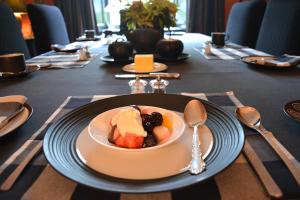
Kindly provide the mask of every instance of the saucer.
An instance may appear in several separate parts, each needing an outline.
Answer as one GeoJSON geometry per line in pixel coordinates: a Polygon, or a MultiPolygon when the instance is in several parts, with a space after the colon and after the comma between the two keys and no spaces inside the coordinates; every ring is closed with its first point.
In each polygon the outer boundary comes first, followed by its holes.
{"type": "Polygon", "coordinates": [[[177,57],[173,58],[161,57],[159,54],[155,55],[155,60],[161,62],[177,62],[185,60],[191,57],[191,55],[186,53],[183,53],[181,54],[177,57]]]}
{"type": "Polygon", "coordinates": [[[132,63],[134,59],[132,58],[134,57],[130,57],[127,59],[115,60],[114,58],[109,55],[105,56],[101,56],[100,59],[104,62],[112,64],[123,64],[132,63]]]}
{"type": "Polygon", "coordinates": [[[294,100],[296,101],[292,101],[288,103],[284,106],[284,110],[285,114],[294,120],[300,123],[300,100],[294,100]]]}
{"type": "Polygon", "coordinates": [[[31,73],[39,70],[40,68],[40,66],[36,64],[26,64],[26,68],[25,70],[18,73],[4,72],[0,72],[0,79],[4,79],[9,78],[19,77],[27,75],[31,73]]]}
{"type": "Polygon", "coordinates": [[[154,62],[154,64],[152,65],[154,65],[152,70],[148,70],[138,71],[135,69],[135,63],[130,64],[126,65],[122,68],[123,71],[131,73],[145,73],[160,72],[165,70],[169,67],[168,66],[162,63],[154,62]]]}
{"type": "Polygon", "coordinates": [[[11,133],[25,123],[31,116],[33,112],[33,110],[31,106],[26,103],[25,102],[23,111],[22,111],[9,121],[5,126],[0,129],[0,138],[11,133]]]}

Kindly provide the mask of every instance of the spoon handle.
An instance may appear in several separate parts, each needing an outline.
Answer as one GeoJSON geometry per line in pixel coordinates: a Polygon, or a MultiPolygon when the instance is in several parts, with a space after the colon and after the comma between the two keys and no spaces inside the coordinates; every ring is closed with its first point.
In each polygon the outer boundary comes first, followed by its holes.
{"type": "Polygon", "coordinates": [[[262,130],[262,135],[266,140],[272,147],[279,156],[283,161],[290,171],[294,177],[300,187],[300,164],[290,152],[276,139],[272,133],[272,132],[266,130],[262,130]]]}
{"type": "Polygon", "coordinates": [[[202,157],[202,153],[200,147],[199,137],[198,132],[198,127],[197,125],[193,127],[194,129],[192,143],[192,159],[191,161],[189,170],[191,174],[196,175],[200,173],[204,170],[206,165],[202,157]]]}

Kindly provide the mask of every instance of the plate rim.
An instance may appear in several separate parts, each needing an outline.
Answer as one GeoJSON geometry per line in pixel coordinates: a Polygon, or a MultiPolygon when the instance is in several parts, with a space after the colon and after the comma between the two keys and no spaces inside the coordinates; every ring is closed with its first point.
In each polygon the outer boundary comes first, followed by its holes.
{"type": "Polygon", "coordinates": [[[128,64],[122,67],[122,70],[129,73],[141,74],[146,73],[151,73],[164,71],[168,69],[168,66],[166,64],[158,62],[155,62],[152,64],[156,65],[160,65],[161,67],[161,69],[154,70],[148,71],[137,71],[133,69],[126,69],[128,68],[132,65],[134,65],[134,61],[133,63],[128,64]]]}
{"type": "Polygon", "coordinates": [[[33,109],[32,106],[28,105],[30,104],[24,103],[24,105],[23,105],[25,108],[26,109],[30,112],[29,113],[27,117],[24,121],[23,123],[22,123],[18,126],[9,132],[8,132],[4,134],[0,135],[0,140],[3,136],[4,137],[11,134],[12,133],[23,126],[31,117],[33,113],[33,109]]]}
{"type": "Polygon", "coordinates": [[[295,118],[289,114],[288,110],[287,112],[287,107],[293,103],[295,103],[296,102],[300,104],[300,100],[294,100],[292,101],[291,101],[287,103],[283,106],[283,110],[286,115],[291,119],[299,123],[300,123],[300,117],[299,119],[295,118]]]}
{"type": "MultiPolygon", "coordinates": [[[[120,95],[95,101],[81,106],[66,114],[48,128],[43,141],[43,148],[46,159],[57,172],[63,176],[76,182],[92,188],[113,192],[139,193],[160,192],[173,190],[199,183],[212,178],[226,169],[237,159],[241,152],[245,142],[245,138],[244,131],[241,125],[234,115],[230,113],[223,108],[211,102],[201,99],[206,106],[221,113],[227,117],[230,123],[234,124],[237,140],[235,144],[233,152],[228,159],[223,160],[222,167],[211,168],[209,174],[208,169],[202,173],[203,176],[193,176],[186,172],[167,178],[158,179],[157,181],[145,181],[132,181],[124,179],[108,177],[107,175],[97,174],[86,167],[78,166],[76,168],[79,172],[88,174],[77,177],[72,176],[68,168],[68,172],[63,172],[64,168],[53,161],[55,157],[51,157],[51,153],[47,144],[52,137],[51,132],[58,129],[54,126],[61,126],[61,122],[64,120],[70,120],[73,115],[77,115],[78,112],[86,112],[90,106],[96,106],[101,101],[107,101],[111,102],[111,98],[132,98],[133,95],[120,95]],[[174,181],[178,181],[177,185],[169,184],[169,181],[174,181]],[[123,186],[127,183],[126,187],[123,186]]],[[[169,99],[180,96],[182,101],[185,101],[195,99],[199,100],[199,98],[176,94],[134,94],[137,98],[135,101],[140,97],[144,98],[150,95],[158,96],[163,95],[169,95],[169,99]]],[[[86,116],[83,123],[88,123],[92,118],[87,119],[86,116]]],[[[76,150],[73,143],[70,151],[75,152],[76,150]]],[[[72,157],[73,161],[76,162],[75,157],[72,157]]],[[[117,101],[119,105],[122,102],[117,101]]],[[[215,137],[213,141],[216,141],[215,137]]],[[[176,107],[175,109],[180,109],[176,107]]]]}

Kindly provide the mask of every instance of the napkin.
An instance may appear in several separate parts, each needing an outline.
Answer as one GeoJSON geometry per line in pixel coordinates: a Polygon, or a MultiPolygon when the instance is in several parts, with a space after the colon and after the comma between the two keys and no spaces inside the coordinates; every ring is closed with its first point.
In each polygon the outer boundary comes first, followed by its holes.
{"type": "Polygon", "coordinates": [[[295,56],[284,54],[283,56],[277,57],[273,59],[262,59],[257,61],[258,64],[273,66],[282,67],[288,67],[295,66],[299,64],[300,64],[300,56],[295,56]]]}
{"type": "Polygon", "coordinates": [[[19,95],[14,95],[10,96],[0,97],[0,129],[6,125],[9,121],[24,109],[24,106],[23,106],[27,99],[25,96],[19,95]]]}

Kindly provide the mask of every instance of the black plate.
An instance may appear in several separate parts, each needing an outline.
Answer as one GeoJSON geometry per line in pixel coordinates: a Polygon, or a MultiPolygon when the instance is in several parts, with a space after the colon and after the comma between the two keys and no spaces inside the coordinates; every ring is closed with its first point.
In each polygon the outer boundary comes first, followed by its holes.
{"type": "Polygon", "coordinates": [[[242,127],[235,117],[216,105],[206,101],[203,101],[208,113],[208,119],[206,124],[212,132],[214,137],[214,145],[209,155],[206,160],[207,168],[204,172],[196,176],[186,172],[170,177],[153,180],[146,180],[138,181],[115,178],[93,171],[82,163],[76,152],[75,147],[76,139],[83,129],[88,126],[90,121],[99,114],[106,111],[117,107],[126,106],[131,104],[156,106],[175,111],[183,112],[185,105],[191,100],[196,98],[186,96],[171,94],[137,94],[135,95],[127,95],[114,97],[101,100],[83,106],[72,111],[50,126],[46,133],[43,146],[45,155],[50,164],[60,173],[68,178],[84,185],[103,190],[116,192],[135,193],[142,193],[168,191],[204,181],[216,175],[230,165],[237,157],[241,152],[244,142],[244,135],[242,127]]]}
{"type": "Polygon", "coordinates": [[[284,110],[285,114],[294,120],[300,123],[300,100],[294,100],[296,101],[292,101],[288,103],[284,106],[284,110]]]}
{"type": "Polygon", "coordinates": [[[104,62],[112,64],[125,64],[132,63],[134,61],[133,57],[129,57],[128,59],[116,60],[112,57],[108,55],[107,56],[103,56],[99,58],[104,62]]]}
{"type": "Polygon", "coordinates": [[[162,62],[177,62],[185,60],[191,57],[191,55],[186,53],[182,53],[182,54],[175,58],[171,58],[161,57],[161,56],[157,54],[156,56],[155,54],[155,61],[162,62]]]}
{"type": "Polygon", "coordinates": [[[99,41],[101,38],[101,36],[95,36],[94,38],[90,38],[82,37],[77,38],[76,41],[80,42],[87,41],[99,41]]]}
{"type": "Polygon", "coordinates": [[[71,48],[67,47],[67,45],[63,45],[56,44],[52,45],[51,44],[51,48],[55,51],[58,52],[73,53],[77,52],[81,47],[82,49],[82,46],[80,45],[75,46],[71,48]]]}
{"type": "MultiPolygon", "coordinates": [[[[0,137],[0,138],[5,136],[11,133],[19,128],[23,125],[29,120],[32,115],[33,111],[33,109],[29,104],[25,103],[24,104],[25,110],[26,108],[29,112],[29,114],[26,120],[21,124],[14,129],[9,132],[3,133],[0,137]]],[[[8,123],[10,123],[9,121],[8,123]]]]}
{"type": "Polygon", "coordinates": [[[267,62],[263,63],[256,60],[263,59],[268,59],[272,60],[276,59],[280,59],[280,57],[276,58],[273,56],[246,56],[241,58],[242,61],[253,66],[268,68],[275,69],[284,69],[293,68],[297,66],[298,65],[282,66],[277,66],[273,64],[267,62]]]}
{"type": "Polygon", "coordinates": [[[0,79],[6,79],[18,77],[24,76],[36,71],[38,71],[40,69],[39,65],[31,64],[26,64],[26,69],[24,71],[17,73],[7,73],[3,72],[2,74],[0,71],[0,79]]]}

